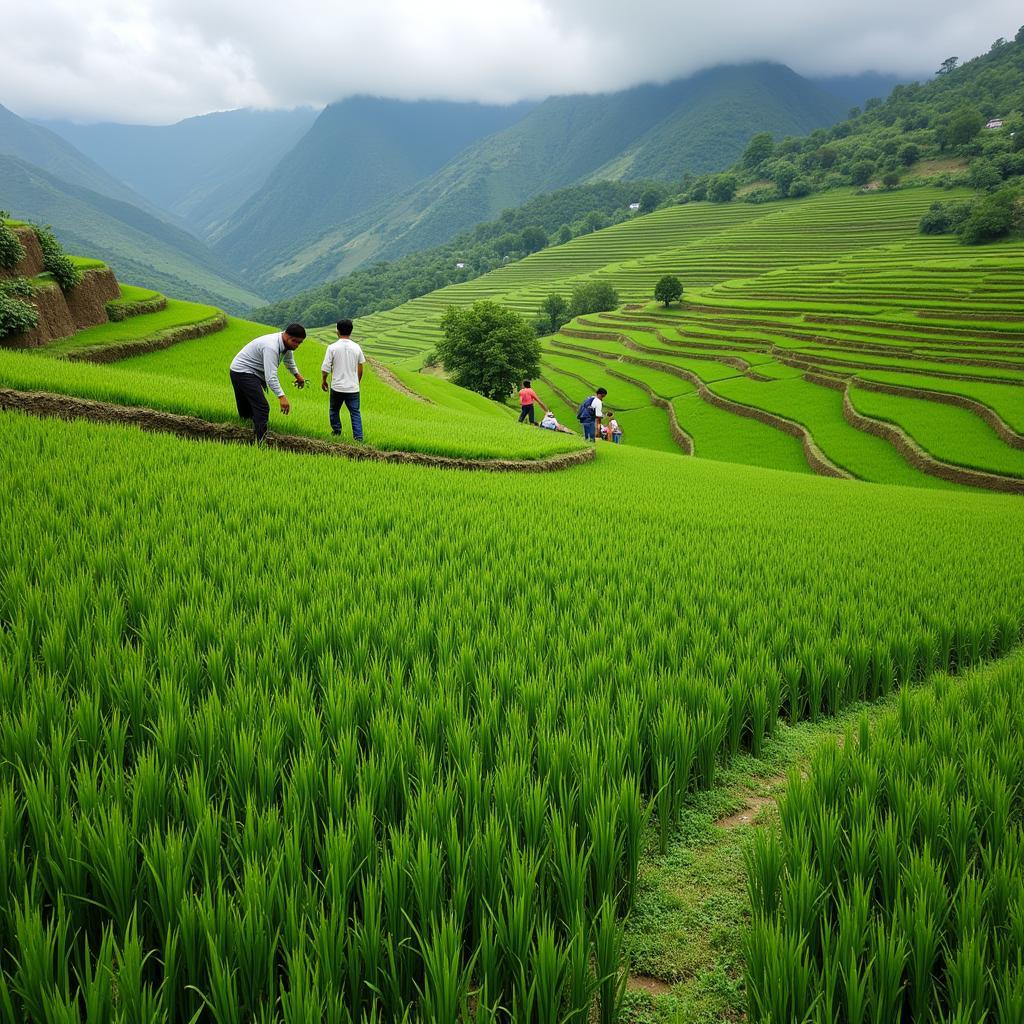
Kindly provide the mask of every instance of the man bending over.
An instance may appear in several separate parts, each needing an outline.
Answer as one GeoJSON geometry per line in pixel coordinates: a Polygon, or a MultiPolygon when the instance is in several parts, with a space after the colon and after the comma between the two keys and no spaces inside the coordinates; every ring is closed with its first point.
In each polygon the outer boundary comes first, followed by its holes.
{"type": "Polygon", "coordinates": [[[230,364],[230,374],[239,415],[244,419],[252,419],[256,444],[262,443],[268,427],[269,405],[264,393],[268,387],[279,400],[281,412],[286,416],[290,411],[290,404],[283,391],[278,378],[278,367],[282,361],[292,374],[299,389],[305,386],[305,380],[298,371],[293,354],[305,338],[306,332],[302,325],[293,322],[283,331],[261,336],[249,342],[239,351],[230,364]]]}

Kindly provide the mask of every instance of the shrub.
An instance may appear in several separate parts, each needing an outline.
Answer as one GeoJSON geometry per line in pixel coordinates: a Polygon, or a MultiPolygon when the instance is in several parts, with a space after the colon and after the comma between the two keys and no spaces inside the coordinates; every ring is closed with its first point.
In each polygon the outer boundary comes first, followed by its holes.
{"type": "Polygon", "coordinates": [[[755,204],[761,204],[777,200],[781,198],[781,194],[775,186],[765,185],[753,189],[744,195],[743,200],[745,202],[755,204]]]}
{"type": "Polygon", "coordinates": [[[853,165],[850,170],[850,180],[855,185],[861,186],[867,184],[871,179],[875,171],[875,166],[873,162],[868,160],[860,160],[853,165]]]}
{"type": "Polygon", "coordinates": [[[23,277],[0,281],[0,338],[5,338],[35,328],[38,323],[38,312],[33,304],[25,300],[33,294],[31,284],[23,277]]]}
{"type": "Polygon", "coordinates": [[[1018,227],[1019,215],[1018,198],[1012,189],[1005,189],[994,194],[983,197],[976,202],[970,212],[957,227],[956,232],[963,244],[981,244],[1007,236],[1018,227]]]}
{"type": "Polygon", "coordinates": [[[805,178],[796,178],[791,183],[788,190],[787,195],[792,198],[797,198],[809,195],[812,191],[811,182],[805,178]]]}
{"type": "Polygon", "coordinates": [[[919,160],[920,152],[918,145],[911,143],[905,145],[899,149],[897,156],[900,162],[905,166],[911,166],[919,160]]]}
{"type": "Polygon", "coordinates": [[[43,262],[45,270],[52,274],[60,287],[65,292],[74,288],[81,280],[82,272],[67,255],[49,226],[33,225],[33,229],[40,244],[43,254],[43,262]]]}
{"type": "Polygon", "coordinates": [[[0,268],[11,269],[25,256],[25,251],[16,233],[5,222],[8,215],[7,211],[0,210],[0,268]]]}
{"type": "Polygon", "coordinates": [[[991,160],[982,158],[973,160],[968,173],[968,180],[971,187],[975,189],[985,191],[998,188],[1002,181],[1002,175],[997,165],[991,160]]]}
{"type": "Polygon", "coordinates": [[[708,191],[708,197],[712,202],[721,203],[729,202],[734,197],[738,187],[738,181],[735,175],[725,173],[716,175],[711,180],[708,191]]]}
{"type": "Polygon", "coordinates": [[[899,175],[896,171],[891,171],[882,176],[882,184],[885,188],[890,189],[897,187],[899,185],[900,179],[899,175]]]}

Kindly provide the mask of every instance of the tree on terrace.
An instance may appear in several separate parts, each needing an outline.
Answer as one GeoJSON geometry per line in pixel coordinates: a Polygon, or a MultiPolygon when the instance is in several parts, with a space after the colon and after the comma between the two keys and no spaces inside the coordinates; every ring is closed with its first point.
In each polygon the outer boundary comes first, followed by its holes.
{"type": "Polygon", "coordinates": [[[591,313],[615,310],[619,303],[618,293],[610,283],[594,281],[577,284],[573,289],[569,304],[569,317],[573,318],[591,313]]]}
{"type": "Polygon", "coordinates": [[[568,320],[568,304],[563,296],[554,293],[549,295],[542,301],[539,311],[538,323],[542,324],[546,333],[556,333],[568,320]]]}
{"type": "Polygon", "coordinates": [[[533,327],[519,314],[489,300],[481,300],[466,308],[448,307],[441,321],[443,337],[437,346],[437,353],[454,383],[496,400],[504,400],[522,379],[536,376],[539,371],[540,345],[533,327]]]}
{"type": "Polygon", "coordinates": [[[654,295],[655,301],[662,301],[667,309],[671,302],[677,301],[681,299],[683,292],[683,286],[679,278],[673,275],[664,275],[657,283],[655,287],[654,295]]]}

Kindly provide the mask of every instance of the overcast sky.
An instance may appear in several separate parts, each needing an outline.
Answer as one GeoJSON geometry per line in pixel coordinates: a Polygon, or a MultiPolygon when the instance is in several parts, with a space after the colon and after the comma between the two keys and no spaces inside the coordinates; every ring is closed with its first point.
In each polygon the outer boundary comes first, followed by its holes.
{"type": "Polygon", "coordinates": [[[734,0],[733,4],[703,0],[446,0],[291,0],[270,4],[242,0],[37,0],[5,18],[4,58],[0,63],[0,103],[24,116],[162,123],[218,109],[320,105],[358,92],[405,99],[434,98],[504,102],[563,93],[615,90],[646,81],[667,81],[716,64],[761,59],[780,60],[804,75],[834,75],[872,70],[928,78],[946,56],[966,58],[985,52],[997,36],[1013,37],[1024,17],[1020,0],[774,0],[734,0]]]}

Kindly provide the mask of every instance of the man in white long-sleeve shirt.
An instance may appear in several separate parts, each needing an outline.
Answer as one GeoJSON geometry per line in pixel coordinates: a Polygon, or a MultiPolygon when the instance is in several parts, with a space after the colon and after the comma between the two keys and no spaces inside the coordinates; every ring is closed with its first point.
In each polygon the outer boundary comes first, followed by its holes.
{"type": "Polygon", "coordinates": [[[283,391],[278,378],[278,367],[282,361],[295,378],[296,386],[301,389],[307,383],[297,369],[293,353],[306,337],[303,325],[292,323],[284,330],[259,337],[250,342],[235,356],[230,365],[230,374],[239,415],[244,419],[252,419],[256,443],[262,442],[267,430],[270,410],[264,392],[268,387],[279,400],[281,412],[286,415],[290,412],[290,404],[283,391]]]}

